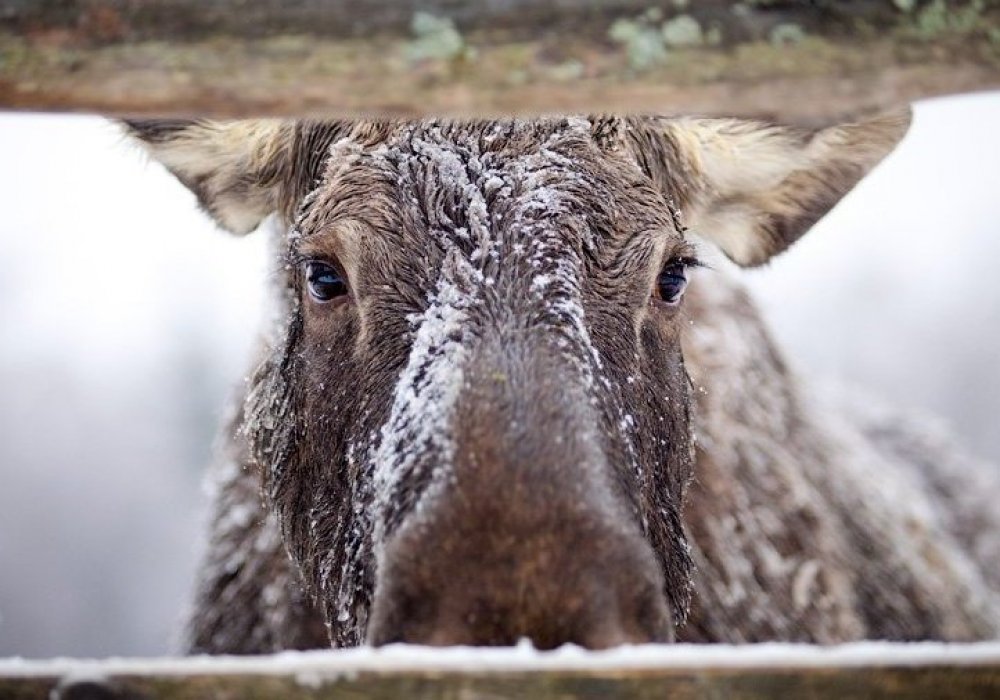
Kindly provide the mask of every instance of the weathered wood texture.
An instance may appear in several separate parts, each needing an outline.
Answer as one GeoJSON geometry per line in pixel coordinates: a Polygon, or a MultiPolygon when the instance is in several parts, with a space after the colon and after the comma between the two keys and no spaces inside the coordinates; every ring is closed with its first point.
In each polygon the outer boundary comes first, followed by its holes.
{"type": "Polygon", "coordinates": [[[591,700],[613,698],[642,700],[722,698],[729,700],[754,700],[766,698],[828,699],[832,700],[872,698],[925,700],[944,699],[962,700],[1000,698],[1000,668],[913,668],[806,671],[726,671],[618,673],[521,673],[480,675],[451,673],[441,674],[366,674],[311,684],[286,676],[256,676],[252,675],[167,677],[122,676],[100,681],[78,681],[60,685],[56,679],[0,680],[0,696],[8,700],[158,699],[167,700],[206,700],[210,698],[309,700],[516,700],[591,700]]]}
{"type": "Polygon", "coordinates": [[[683,648],[646,647],[637,652],[617,650],[605,655],[578,655],[565,662],[559,656],[519,657],[516,650],[487,650],[471,655],[467,652],[421,650],[419,662],[407,658],[405,650],[390,651],[388,657],[363,650],[260,657],[227,657],[140,661],[75,662],[71,661],[16,663],[0,661],[0,696],[5,700],[107,698],[160,698],[167,700],[222,698],[282,698],[308,700],[370,698],[493,700],[520,699],[672,698],[679,700],[699,698],[753,699],[760,698],[993,698],[1000,697],[1000,645],[988,644],[930,646],[943,652],[928,654],[925,645],[876,645],[879,649],[869,658],[870,646],[850,645],[830,650],[792,645],[787,647],[683,648]]]}
{"type": "Polygon", "coordinates": [[[647,2],[640,0],[562,0],[545,4],[530,0],[355,0],[351,2],[249,0],[0,0],[0,108],[92,111],[131,114],[243,116],[258,115],[472,115],[580,111],[725,112],[821,121],[932,95],[1000,87],[1000,2],[996,0],[916,0],[907,12],[889,0],[808,1],[706,0],[647,2]],[[439,22],[413,22],[421,11],[454,22],[458,34],[439,22]]]}
{"type": "Polygon", "coordinates": [[[22,30],[61,28],[81,31],[94,39],[147,38],[210,36],[220,33],[249,37],[286,33],[303,33],[317,36],[368,37],[374,33],[402,35],[408,32],[413,16],[420,11],[451,18],[463,29],[502,29],[524,38],[555,30],[603,35],[611,19],[634,16],[655,7],[665,15],[688,13],[705,23],[724,26],[733,39],[755,38],[778,22],[794,21],[811,30],[849,32],[856,30],[858,18],[876,25],[892,23],[899,13],[891,1],[863,0],[659,0],[489,0],[354,0],[347,2],[315,0],[0,0],[0,24],[22,30]]]}

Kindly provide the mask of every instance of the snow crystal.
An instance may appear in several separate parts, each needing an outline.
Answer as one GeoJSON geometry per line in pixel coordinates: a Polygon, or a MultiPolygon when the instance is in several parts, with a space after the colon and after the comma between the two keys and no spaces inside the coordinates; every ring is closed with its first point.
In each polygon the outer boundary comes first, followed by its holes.
{"type": "Polygon", "coordinates": [[[552,278],[546,274],[538,274],[533,277],[531,285],[531,291],[538,293],[543,293],[546,287],[548,287],[552,282],[552,278]]]}

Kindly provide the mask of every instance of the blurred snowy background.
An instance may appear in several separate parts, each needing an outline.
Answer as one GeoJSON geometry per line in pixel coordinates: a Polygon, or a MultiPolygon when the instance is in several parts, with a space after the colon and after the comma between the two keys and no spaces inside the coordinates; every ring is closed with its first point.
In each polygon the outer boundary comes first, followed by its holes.
{"type": "MultiPolygon", "coordinates": [[[[234,239],[215,230],[180,185],[128,145],[106,121],[91,117],[2,114],[0,118],[0,446],[0,656],[158,654],[170,651],[192,582],[205,510],[199,485],[220,416],[234,385],[244,377],[263,303],[266,250],[262,236],[234,239]]],[[[1000,242],[1000,92],[930,101],[917,105],[915,126],[900,148],[800,244],[765,270],[746,273],[792,362],[804,374],[843,377],[909,408],[941,414],[973,451],[1000,461],[1000,242]]]]}

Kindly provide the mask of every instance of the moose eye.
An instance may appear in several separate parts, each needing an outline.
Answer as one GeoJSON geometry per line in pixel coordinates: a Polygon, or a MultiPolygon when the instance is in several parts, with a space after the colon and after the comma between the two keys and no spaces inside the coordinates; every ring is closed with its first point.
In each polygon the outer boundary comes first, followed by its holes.
{"type": "Polygon", "coordinates": [[[344,277],[331,265],[317,261],[311,261],[306,264],[305,271],[310,294],[316,301],[326,302],[347,294],[347,286],[344,277]]]}
{"type": "Polygon", "coordinates": [[[686,263],[674,261],[667,264],[661,271],[657,279],[657,287],[656,292],[660,299],[669,306],[678,305],[688,284],[686,263]]]}

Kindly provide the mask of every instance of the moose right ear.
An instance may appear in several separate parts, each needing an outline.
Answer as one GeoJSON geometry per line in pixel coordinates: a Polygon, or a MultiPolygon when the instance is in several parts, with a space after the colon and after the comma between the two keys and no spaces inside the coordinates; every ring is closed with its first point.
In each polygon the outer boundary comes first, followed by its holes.
{"type": "Polygon", "coordinates": [[[277,211],[289,217],[299,200],[315,183],[332,141],[346,132],[346,125],[338,122],[302,122],[268,119],[232,121],[141,119],[127,119],[122,122],[128,134],[140,141],[151,156],[162,164],[196,195],[201,206],[223,228],[237,234],[246,234],[255,229],[266,216],[277,211]]]}
{"type": "Polygon", "coordinates": [[[237,234],[244,234],[254,230],[266,216],[280,207],[282,183],[290,168],[294,123],[275,120],[260,120],[227,122],[195,120],[156,120],[126,120],[124,124],[131,135],[140,140],[152,157],[161,163],[196,195],[201,206],[223,228],[237,234]]]}

